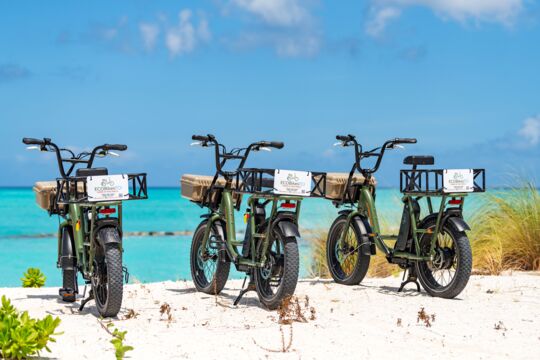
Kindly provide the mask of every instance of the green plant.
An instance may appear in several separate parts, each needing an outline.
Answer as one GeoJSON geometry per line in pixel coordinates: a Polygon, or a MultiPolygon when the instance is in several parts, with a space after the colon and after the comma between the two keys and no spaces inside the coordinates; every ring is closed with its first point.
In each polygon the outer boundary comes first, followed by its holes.
{"type": "Polygon", "coordinates": [[[119,331],[119,330],[115,328],[112,333],[113,337],[114,338],[110,341],[113,345],[115,349],[115,355],[117,360],[121,360],[125,357],[126,352],[131,351],[134,349],[132,346],[124,345],[123,341],[124,341],[127,331],[119,331]]]}
{"type": "Polygon", "coordinates": [[[59,317],[53,318],[50,314],[42,319],[32,319],[26,311],[21,313],[12,305],[10,300],[2,295],[2,306],[0,309],[0,358],[13,359],[25,359],[30,355],[39,354],[42,349],[50,350],[47,346],[48,342],[56,342],[52,336],[61,335],[54,332],[60,323],[59,317]]]}
{"type": "Polygon", "coordinates": [[[480,207],[473,218],[471,224],[471,243],[473,252],[474,268],[493,274],[498,274],[504,270],[540,270],[540,193],[533,182],[525,182],[509,190],[504,190],[486,195],[486,200],[480,207]]]}
{"type": "Polygon", "coordinates": [[[39,268],[28,268],[21,279],[23,288],[39,288],[44,286],[45,284],[46,278],[39,268]]]}

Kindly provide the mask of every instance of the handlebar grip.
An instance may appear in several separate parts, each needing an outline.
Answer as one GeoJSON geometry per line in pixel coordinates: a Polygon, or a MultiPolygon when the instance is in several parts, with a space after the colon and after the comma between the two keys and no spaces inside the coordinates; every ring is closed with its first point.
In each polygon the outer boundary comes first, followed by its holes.
{"type": "Polygon", "coordinates": [[[110,150],[123,151],[127,150],[127,145],[119,144],[107,144],[103,146],[106,150],[110,150]]]}
{"type": "Polygon", "coordinates": [[[201,141],[206,142],[204,141],[208,141],[211,139],[207,136],[197,135],[193,135],[192,138],[192,140],[197,141],[201,141]]]}
{"type": "Polygon", "coordinates": [[[261,147],[270,147],[278,149],[282,149],[284,147],[284,143],[283,142],[267,141],[260,141],[260,142],[253,144],[261,147]]]}
{"type": "Polygon", "coordinates": [[[23,138],[22,141],[24,144],[29,145],[43,145],[46,143],[42,140],[31,138],[23,138]]]}
{"type": "Polygon", "coordinates": [[[413,144],[417,143],[417,139],[413,138],[397,138],[393,141],[396,143],[406,143],[413,144]]]}
{"type": "Polygon", "coordinates": [[[337,134],[336,139],[340,141],[346,142],[350,140],[350,136],[346,135],[338,135],[337,134]]]}

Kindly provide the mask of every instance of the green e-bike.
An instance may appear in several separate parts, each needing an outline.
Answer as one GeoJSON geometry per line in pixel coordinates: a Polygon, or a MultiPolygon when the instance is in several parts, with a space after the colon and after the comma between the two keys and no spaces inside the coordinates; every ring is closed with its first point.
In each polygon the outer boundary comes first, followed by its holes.
{"type": "Polygon", "coordinates": [[[90,285],[89,296],[81,302],[80,311],[89,300],[94,299],[99,314],[104,317],[115,317],[118,313],[122,305],[124,276],[127,278],[127,271],[122,262],[122,200],[147,199],[146,174],[109,175],[107,168],[93,168],[95,157],[104,157],[108,155],[118,155],[113,151],[126,151],[127,145],[107,144],[95,147],[91,152],[83,152],[76,154],[71,150],[59,147],[48,138],[41,139],[24,138],[23,143],[27,145],[36,145],[29,148],[55,153],[61,177],[55,181],[38,183],[40,192],[44,185],[48,187],[44,194],[49,215],[58,215],[61,219],[58,232],[58,251],[57,266],[62,269],[63,286],[58,292],[64,302],[75,302],[78,292],[78,271],[86,283],[90,285]],[[75,176],[72,175],[76,168],[75,176]]]}
{"type": "Polygon", "coordinates": [[[353,135],[336,136],[341,146],[355,146],[355,161],[349,175],[342,198],[333,203],[338,207],[344,207],[329,229],[326,252],[328,266],[333,279],[340,284],[351,285],[359,284],[367,273],[371,256],[375,254],[377,247],[385,255],[388,262],[400,266],[409,277],[400,285],[399,292],[409,282],[415,283],[420,292],[419,280],[422,286],[430,295],[445,298],[455,298],[465,287],[471,274],[472,256],[470,244],[466,232],[471,229],[464,220],[462,214],[465,197],[471,192],[480,192],[485,190],[485,173],[483,169],[446,170],[418,169],[418,165],[434,165],[433,156],[406,156],[403,164],[412,165],[411,169],[400,171],[400,189],[402,193],[403,210],[398,235],[382,235],[376,208],[375,197],[376,192],[373,175],[378,170],[386,150],[401,147],[401,144],[415,144],[417,139],[396,139],[387,141],[382,146],[365,152],[353,135]],[[369,158],[375,159],[373,168],[365,168],[362,161],[369,158]],[[422,212],[420,202],[423,198],[427,204],[427,211],[422,212]],[[355,183],[355,173],[360,173],[362,180],[355,183]],[[385,243],[394,241],[393,245],[385,243]]]}
{"type": "Polygon", "coordinates": [[[199,206],[208,208],[208,213],[202,216],[204,219],[194,232],[190,257],[192,277],[197,290],[209,294],[219,294],[226,284],[231,263],[240,271],[246,273],[250,280],[249,284],[240,294],[235,303],[236,305],[246,290],[256,290],[261,303],[269,309],[276,309],[283,299],[294,294],[299,272],[299,254],[297,239],[300,235],[298,228],[298,221],[302,196],[286,196],[273,193],[273,181],[265,175],[272,176],[273,170],[243,168],[250,153],[271,148],[280,149],[284,146],[282,142],[272,142],[262,141],[253,143],[246,148],[228,150],[211,135],[203,136],[193,135],[193,140],[204,147],[213,146],[215,151],[216,173],[204,192],[202,199],[196,202],[199,206]],[[248,195],[247,208],[244,218],[247,223],[244,240],[237,240],[234,211],[239,210],[242,194],[248,195]],[[223,170],[229,160],[239,160],[238,167],[232,171],[223,170]]]}

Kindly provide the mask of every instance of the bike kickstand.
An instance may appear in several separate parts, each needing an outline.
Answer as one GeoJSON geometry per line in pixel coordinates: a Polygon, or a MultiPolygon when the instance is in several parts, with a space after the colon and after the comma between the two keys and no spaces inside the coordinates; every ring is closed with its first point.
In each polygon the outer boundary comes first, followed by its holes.
{"type": "Polygon", "coordinates": [[[250,275],[250,280],[248,285],[245,289],[244,287],[246,282],[247,276],[244,279],[244,283],[243,281],[242,289],[239,294],[235,300],[233,305],[235,306],[238,305],[238,304],[246,293],[250,291],[254,291],[256,290],[255,285],[250,275]]]}
{"type": "Polygon", "coordinates": [[[80,306],[79,309],[80,312],[84,309],[85,305],[90,301],[94,299],[94,297],[93,290],[90,290],[88,298],[87,298],[82,301],[80,306]]]}
{"type": "Polygon", "coordinates": [[[419,292],[421,292],[421,290],[416,271],[411,267],[410,267],[405,270],[402,281],[403,280],[405,279],[405,275],[407,275],[407,279],[401,283],[400,288],[399,286],[398,292],[402,292],[404,288],[407,284],[412,283],[416,284],[417,290],[419,292]]]}

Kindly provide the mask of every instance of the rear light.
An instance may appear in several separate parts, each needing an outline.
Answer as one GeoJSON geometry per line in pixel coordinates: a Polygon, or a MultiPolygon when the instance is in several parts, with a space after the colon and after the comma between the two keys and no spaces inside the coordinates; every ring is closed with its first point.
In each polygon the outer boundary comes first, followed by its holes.
{"type": "Polygon", "coordinates": [[[280,207],[285,208],[292,209],[296,208],[296,204],[294,203],[285,202],[280,205],[280,207]]]}
{"type": "Polygon", "coordinates": [[[114,208],[102,208],[104,209],[100,209],[99,212],[101,214],[108,215],[116,213],[116,209],[114,208]]]}
{"type": "Polygon", "coordinates": [[[451,199],[449,202],[449,204],[454,205],[460,205],[462,203],[462,199],[451,199]]]}

